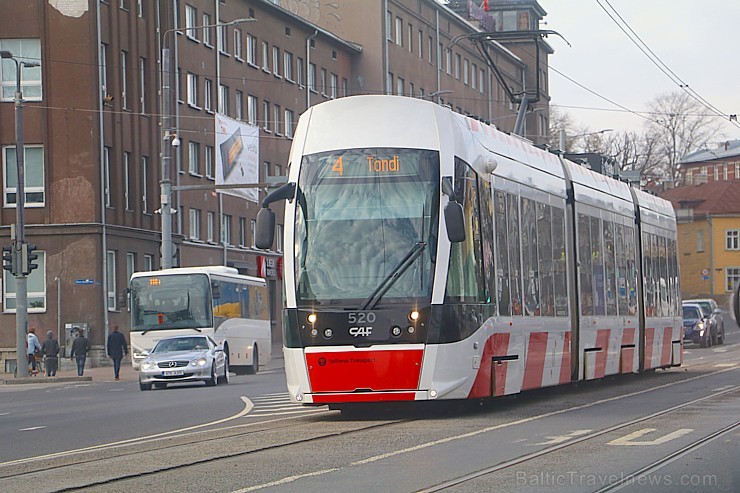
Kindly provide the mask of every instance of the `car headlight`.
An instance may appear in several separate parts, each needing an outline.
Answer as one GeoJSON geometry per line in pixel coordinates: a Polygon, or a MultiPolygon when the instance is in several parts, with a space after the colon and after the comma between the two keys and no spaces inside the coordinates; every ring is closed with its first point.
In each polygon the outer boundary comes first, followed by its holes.
{"type": "Polygon", "coordinates": [[[190,365],[202,367],[206,365],[207,363],[207,359],[203,357],[201,357],[197,359],[192,361],[190,365]]]}
{"type": "Polygon", "coordinates": [[[154,362],[148,361],[144,361],[143,363],[142,361],[141,368],[144,370],[151,370],[156,368],[157,366],[158,365],[154,362]]]}

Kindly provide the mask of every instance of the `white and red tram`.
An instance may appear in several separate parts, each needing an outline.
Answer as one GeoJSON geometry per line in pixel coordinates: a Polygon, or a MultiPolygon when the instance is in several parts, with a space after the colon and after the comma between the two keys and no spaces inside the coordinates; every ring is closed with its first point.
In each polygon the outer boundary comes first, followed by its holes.
{"type": "Polygon", "coordinates": [[[427,101],[395,96],[353,96],[316,105],[301,116],[292,145],[288,183],[268,196],[258,217],[256,244],[261,248],[271,248],[276,220],[268,204],[286,199],[284,229],[285,304],[284,339],[285,370],[291,400],[310,405],[389,401],[484,398],[612,375],[680,365],[682,361],[681,314],[675,216],[669,203],[539,149],[521,139],[427,101]]]}

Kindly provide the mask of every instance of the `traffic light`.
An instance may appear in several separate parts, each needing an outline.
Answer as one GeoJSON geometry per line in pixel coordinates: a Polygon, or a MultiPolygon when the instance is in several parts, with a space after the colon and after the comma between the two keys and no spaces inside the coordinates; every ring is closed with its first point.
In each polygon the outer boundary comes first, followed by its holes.
{"type": "Polygon", "coordinates": [[[26,275],[30,274],[32,270],[33,270],[39,267],[35,262],[38,258],[38,254],[35,252],[37,248],[36,245],[28,243],[23,243],[22,246],[21,262],[21,266],[23,269],[23,274],[26,275]]]}
{"type": "Polygon", "coordinates": [[[17,275],[18,271],[17,260],[17,256],[14,251],[14,246],[12,245],[2,246],[3,256],[3,269],[9,271],[13,275],[17,275]]]}

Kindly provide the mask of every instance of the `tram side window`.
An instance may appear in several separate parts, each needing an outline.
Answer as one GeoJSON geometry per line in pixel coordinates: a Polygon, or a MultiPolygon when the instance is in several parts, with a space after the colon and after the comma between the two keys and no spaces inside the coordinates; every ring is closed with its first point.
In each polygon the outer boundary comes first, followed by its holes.
{"type": "Polygon", "coordinates": [[[590,234],[591,224],[590,217],[584,214],[578,214],[578,228],[577,233],[578,239],[578,243],[580,306],[582,315],[594,315],[593,293],[592,260],[591,233],[590,234]]]}
{"type": "Polygon", "coordinates": [[[491,188],[491,184],[482,179],[478,181],[479,187],[479,192],[481,216],[482,251],[483,257],[486,293],[486,301],[491,304],[495,305],[494,288],[495,284],[494,282],[495,272],[493,226],[494,217],[493,200],[491,188]]]}
{"type": "Polygon", "coordinates": [[[481,242],[479,206],[476,174],[467,164],[456,158],[456,169],[455,192],[457,199],[463,206],[465,220],[466,238],[464,242],[451,244],[451,248],[446,293],[446,302],[484,302],[486,298],[486,292],[483,276],[483,263],[481,242]]]}
{"type": "Polygon", "coordinates": [[[656,304],[655,301],[655,280],[653,257],[654,247],[653,249],[654,239],[654,235],[647,233],[643,233],[643,264],[644,280],[645,302],[645,316],[654,316],[656,304]]]}
{"type": "Polygon", "coordinates": [[[519,196],[507,193],[508,227],[509,257],[511,301],[511,315],[522,315],[522,295],[521,272],[521,254],[520,231],[519,196]]]}
{"type": "Polygon", "coordinates": [[[521,208],[522,220],[521,224],[523,280],[524,292],[524,315],[529,316],[535,316],[540,314],[539,291],[540,291],[539,280],[539,267],[537,247],[538,240],[537,233],[537,227],[535,211],[536,203],[530,199],[521,198],[521,208]]]}
{"type": "Polygon", "coordinates": [[[605,309],[605,298],[604,289],[605,285],[604,278],[604,260],[602,240],[601,219],[596,217],[590,217],[591,227],[592,266],[593,285],[594,315],[600,316],[606,314],[605,309]]]}
{"type": "Polygon", "coordinates": [[[606,314],[612,316],[617,316],[617,310],[616,275],[616,257],[614,233],[614,223],[605,219],[603,222],[604,239],[604,250],[605,283],[606,305],[606,314]]]}
{"type": "Polygon", "coordinates": [[[553,224],[550,205],[541,203],[536,203],[536,222],[538,243],[537,241],[540,266],[539,272],[540,276],[540,311],[543,316],[555,316],[554,290],[554,275],[553,268],[554,258],[553,251],[552,228],[553,224]]]}
{"type": "Polygon", "coordinates": [[[508,234],[507,193],[496,189],[494,197],[496,237],[496,285],[499,314],[507,316],[511,315],[510,277],[508,242],[508,234]]]}
{"type": "Polygon", "coordinates": [[[680,296],[678,272],[677,244],[675,239],[668,240],[669,254],[668,264],[669,270],[669,275],[671,282],[671,302],[670,306],[671,310],[670,316],[679,316],[681,303],[680,296]]]}
{"type": "Polygon", "coordinates": [[[637,257],[637,247],[634,227],[625,226],[624,230],[625,238],[626,261],[627,297],[627,314],[632,315],[636,315],[638,311],[638,307],[637,284],[638,280],[637,257]]]}
{"type": "Polygon", "coordinates": [[[565,248],[565,218],[563,209],[552,207],[552,247],[553,259],[555,307],[555,316],[568,316],[568,293],[565,248]]]}
{"type": "Polygon", "coordinates": [[[615,224],[616,260],[616,277],[617,301],[618,315],[623,316],[628,314],[628,308],[627,295],[628,291],[627,268],[627,247],[625,238],[624,225],[620,224],[615,224]]]}
{"type": "Polygon", "coordinates": [[[662,236],[658,236],[658,245],[659,267],[660,304],[660,312],[661,316],[665,317],[669,315],[669,310],[668,306],[669,302],[668,277],[667,272],[667,261],[666,238],[662,236]]]}

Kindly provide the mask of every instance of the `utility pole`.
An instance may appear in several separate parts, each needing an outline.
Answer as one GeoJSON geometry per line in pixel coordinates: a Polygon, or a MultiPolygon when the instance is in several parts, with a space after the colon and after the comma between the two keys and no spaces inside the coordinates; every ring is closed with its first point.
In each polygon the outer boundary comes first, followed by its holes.
{"type": "Polygon", "coordinates": [[[0,54],[0,58],[13,60],[16,65],[16,88],[14,102],[15,109],[16,159],[16,214],[15,237],[12,244],[12,252],[16,259],[17,268],[14,274],[16,278],[16,351],[17,355],[16,372],[16,377],[28,377],[28,371],[27,348],[26,350],[28,317],[27,306],[27,267],[21,263],[22,252],[26,252],[24,225],[25,190],[24,159],[24,136],[22,107],[21,72],[22,67],[36,67],[41,64],[34,62],[18,61],[11,52],[3,50],[0,54]]]}

